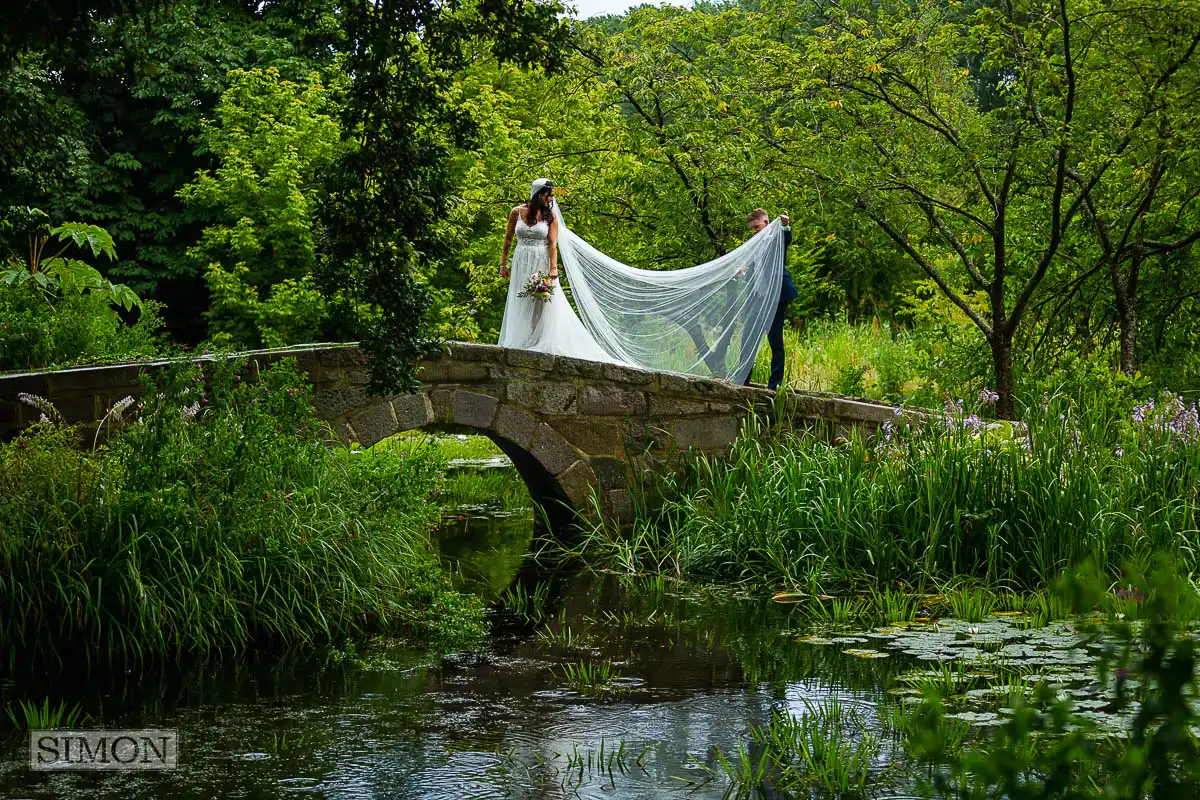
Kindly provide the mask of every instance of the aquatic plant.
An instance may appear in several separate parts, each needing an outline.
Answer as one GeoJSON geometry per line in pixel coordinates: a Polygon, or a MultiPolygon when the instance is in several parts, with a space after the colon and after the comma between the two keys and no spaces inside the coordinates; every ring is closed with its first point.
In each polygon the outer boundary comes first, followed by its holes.
{"type": "Polygon", "coordinates": [[[590,662],[582,661],[577,664],[564,664],[557,670],[557,674],[569,687],[582,694],[595,695],[611,692],[617,690],[617,682],[623,678],[611,662],[606,661],[598,662],[590,662]]]}
{"type": "Polygon", "coordinates": [[[873,590],[869,593],[869,603],[874,620],[880,623],[887,623],[908,622],[918,615],[918,610],[920,603],[920,598],[915,595],[898,590],[888,586],[883,591],[873,590]]]}
{"type": "Polygon", "coordinates": [[[997,610],[1000,604],[999,600],[993,592],[985,588],[963,588],[948,592],[944,596],[945,605],[949,610],[950,615],[957,619],[969,622],[980,622],[997,610]]]}
{"type": "MultiPolygon", "coordinates": [[[[1116,642],[1099,664],[1097,678],[1115,688],[1108,712],[1122,714],[1129,724],[1120,736],[1102,736],[1093,715],[1076,712],[1069,697],[1059,697],[1046,681],[1038,682],[1028,699],[1011,685],[1004,700],[1013,703],[1011,715],[989,739],[964,750],[943,735],[945,712],[940,697],[933,692],[913,714],[914,720],[907,728],[907,748],[926,768],[925,796],[938,798],[1067,797],[1094,800],[1102,798],[1193,797],[1200,789],[1200,745],[1192,731],[1198,718],[1192,704],[1197,682],[1195,640],[1181,629],[1181,605],[1194,602],[1194,587],[1177,576],[1174,564],[1159,564],[1146,584],[1143,623],[1136,627],[1119,620],[1094,632],[1097,643],[1103,636],[1116,642]],[[1140,704],[1136,704],[1129,686],[1133,675],[1141,682],[1140,704]]],[[[1076,611],[1095,608],[1108,588],[1097,572],[1082,571],[1066,576],[1062,595],[1076,611]]]]}
{"type": "Polygon", "coordinates": [[[33,701],[19,700],[6,706],[7,715],[13,725],[22,730],[68,728],[77,727],[86,723],[89,718],[78,704],[68,705],[64,699],[52,707],[48,696],[40,705],[33,701]]]}
{"type": "Polygon", "coordinates": [[[500,602],[505,609],[527,622],[536,624],[547,618],[547,607],[550,596],[550,584],[539,580],[534,583],[531,591],[524,582],[518,581],[507,588],[501,595],[500,602]]]}
{"type": "Polygon", "coordinates": [[[304,735],[293,736],[290,740],[286,733],[282,734],[275,733],[272,739],[271,752],[278,754],[283,754],[297,749],[303,746],[304,739],[304,735]]]}
{"type": "Polygon", "coordinates": [[[576,638],[570,626],[564,623],[557,630],[551,625],[544,626],[538,630],[537,637],[539,642],[547,646],[569,649],[576,647],[576,638]]]}
{"type": "Polygon", "coordinates": [[[650,745],[643,744],[639,752],[634,753],[632,748],[627,746],[625,739],[619,739],[615,744],[602,737],[597,748],[586,748],[581,752],[577,745],[573,747],[572,752],[566,755],[566,768],[574,772],[576,785],[582,784],[586,774],[601,773],[613,781],[617,774],[625,774],[635,767],[645,773],[645,757],[650,751],[650,745]]]}
{"type": "Polygon", "coordinates": [[[873,604],[865,597],[850,595],[852,596],[835,597],[825,600],[817,599],[802,606],[806,614],[819,623],[835,626],[844,626],[859,622],[865,619],[873,608],[873,604]]]}
{"type": "Polygon", "coordinates": [[[1024,609],[1027,616],[1025,623],[1028,627],[1038,628],[1044,627],[1051,622],[1067,618],[1071,613],[1071,607],[1069,601],[1059,593],[1049,589],[1043,589],[1028,596],[1024,609]]]}
{"type": "MultiPolygon", "coordinates": [[[[862,796],[870,781],[884,771],[874,763],[880,751],[880,740],[870,732],[857,710],[843,704],[837,697],[828,697],[819,702],[805,702],[803,712],[797,716],[786,710],[775,710],[766,726],[750,726],[750,742],[738,744],[736,753],[731,757],[718,748],[714,752],[720,770],[731,785],[730,795],[741,798],[754,796],[767,788],[788,792],[804,788],[818,788],[837,797],[862,796]]],[[[711,777],[715,777],[715,771],[693,759],[695,763],[711,777]]]]}
{"type": "Polygon", "coordinates": [[[974,682],[974,677],[969,674],[966,665],[961,661],[953,661],[941,662],[926,669],[902,676],[901,680],[916,689],[924,693],[932,691],[944,697],[950,696],[957,693],[960,688],[968,686],[974,682]]]}

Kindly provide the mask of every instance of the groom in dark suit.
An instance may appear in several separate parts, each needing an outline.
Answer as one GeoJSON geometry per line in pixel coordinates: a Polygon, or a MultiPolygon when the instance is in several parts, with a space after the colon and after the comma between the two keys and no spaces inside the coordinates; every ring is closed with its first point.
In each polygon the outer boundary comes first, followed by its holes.
{"type": "MultiPolygon", "coordinates": [[[[768,343],[771,349],[770,376],[767,386],[769,390],[776,390],[783,381],[785,366],[784,339],[783,332],[788,304],[798,297],[798,291],[790,274],[786,267],[786,258],[787,250],[792,241],[792,233],[789,216],[779,215],[784,232],[784,266],[778,303],[775,314],[767,334],[768,343]]],[[[755,208],[748,216],[748,226],[753,233],[757,233],[768,226],[770,220],[767,213],[763,208],[755,208]]],[[[749,386],[749,376],[745,383],[749,386]]]]}

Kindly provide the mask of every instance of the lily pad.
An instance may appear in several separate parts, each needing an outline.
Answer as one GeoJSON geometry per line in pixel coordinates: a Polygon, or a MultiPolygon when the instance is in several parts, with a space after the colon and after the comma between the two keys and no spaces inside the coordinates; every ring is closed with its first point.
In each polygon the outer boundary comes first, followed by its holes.
{"type": "Polygon", "coordinates": [[[834,643],[834,640],[824,637],[813,635],[798,637],[795,642],[800,643],[816,645],[829,645],[834,643]]]}
{"type": "Polygon", "coordinates": [[[877,658],[885,658],[890,657],[888,653],[883,651],[867,649],[859,649],[851,648],[843,651],[844,653],[855,657],[872,659],[877,658]]]}
{"type": "Polygon", "coordinates": [[[998,714],[991,712],[973,712],[966,711],[948,714],[947,713],[946,718],[951,719],[958,719],[970,723],[975,724],[998,723],[1002,721],[998,714]]]}

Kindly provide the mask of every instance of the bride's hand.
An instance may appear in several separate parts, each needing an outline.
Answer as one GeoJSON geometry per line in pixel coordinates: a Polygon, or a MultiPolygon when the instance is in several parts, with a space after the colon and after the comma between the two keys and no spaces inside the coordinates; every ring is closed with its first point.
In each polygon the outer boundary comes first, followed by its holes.
{"type": "Polygon", "coordinates": [[[510,270],[505,267],[501,267],[500,272],[501,277],[507,279],[510,275],[510,270]]]}

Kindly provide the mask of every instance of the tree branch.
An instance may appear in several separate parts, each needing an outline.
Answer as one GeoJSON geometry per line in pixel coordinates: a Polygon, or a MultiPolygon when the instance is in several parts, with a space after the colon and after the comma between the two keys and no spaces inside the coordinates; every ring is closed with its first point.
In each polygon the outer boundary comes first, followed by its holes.
{"type": "Polygon", "coordinates": [[[906,252],[920,268],[930,276],[947,297],[969,317],[990,341],[993,336],[993,328],[956,292],[948,284],[938,269],[927,262],[915,248],[884,219],[872,211],[866,202],[860,198],[856,200],[856,206],[882,229],[884,233],[906,252]]]}

